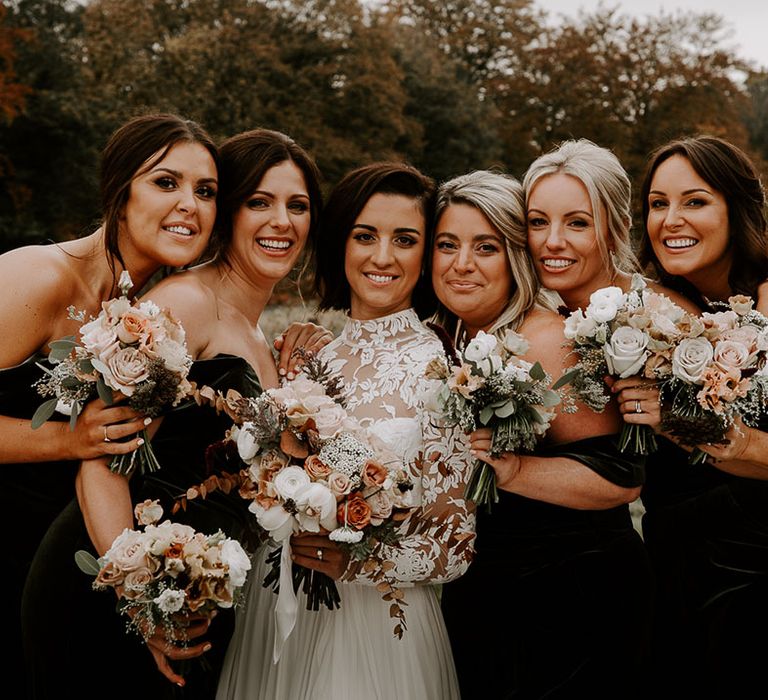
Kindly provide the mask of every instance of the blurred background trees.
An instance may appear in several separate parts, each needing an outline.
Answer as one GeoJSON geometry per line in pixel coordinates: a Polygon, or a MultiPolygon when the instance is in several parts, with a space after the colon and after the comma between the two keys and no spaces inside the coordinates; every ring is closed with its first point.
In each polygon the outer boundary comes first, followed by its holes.
{"type": "Polygon", "coordinates": [[[201,121],[217,139],[261,125],[287,132],[315,155],[329,187],[347,169],[378,158],[403,158],[440,180],[476,168],[499,167],[519,177],[533,158],[565,138],[586,137],[614,150],[637,182],[648,151],[670,137],[701,132],[720,134],[747,149],[761,165],[768,161],[768,74],[749,66],[724,43],[723,19],[707,14],[649,16],[641,20],[607,9],[556,22],[530,0],[392,0],[385,3],[346,0],[5,0],[0,7],[0,251],[23,244],[74,237],[92,228],[98,214],[97,171],[99,152],[110,132],[129,115],[167,109],[201,121]]]}

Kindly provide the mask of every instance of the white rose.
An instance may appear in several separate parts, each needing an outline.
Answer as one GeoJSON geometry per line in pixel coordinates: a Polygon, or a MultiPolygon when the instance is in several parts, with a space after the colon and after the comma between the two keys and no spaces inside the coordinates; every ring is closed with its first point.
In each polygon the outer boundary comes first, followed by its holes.
{"type": "Polygon", "coordinates": [[[298,510],[297,518],[302,529],[306,531],[318,532],[318,524],[328,531],[335,529],[337,525],[336,518],[337,502],[335,496],[328,487],[323,484],[315,482],[302,489],[295,499],[298,510]]]}
{"type": "Polygon", "coordinates": [[[643,366],[646,359],[650,354],[647,348],[649,338],[646,333],[638,329],[625,326],[616,330],[612,335],[610,340],[603,348],[608,369],[611,374],[624,378],[637,374],[643,366]]]}
{"type": "Polygon", "coordinates": [[[245,582],[247,573],[251,568],[251,562],[245,551],[238,541],[230,539],[226,539],[221,546],[221,559],[224,564],[228,568],[230,581],[234,587],[241,587],[245,582]]]}
{"type": "Polygon", "coordinates": [[[137,520],[140,524],[145,526],[153,524],[159,521],[163,513],[163,509],[158,500],[152,500],[148,499],[136,505],[134,509],[134,513],[137,520]]]}
{"type": "Polygon", "coordinates": [[[147,566],[147,539],[143,533],[132,530],[126,528],[114,541],[106,554],[105,558],[123,572],[128,572],[147,566]]]}
{"type": "Polygon", "coordinates": [[[674,351],[672,359],[672,367],[673,375],[689,383],[700,384],[702,374],[713,359],[713,348],[709,341],[703,337],[683,339],[674,351]]]}
{"type": "Polygon", "coordinates": [[[245,462],[250,463],[255,457],[260,449],[260,445],[256,440],[249,428],[253,427],[252,422],[245,422],[238,430],[236,440],[239,457],[245,462]]]}
{"type": "Polygon", "coordinates": [[[183,607],[185,598],[185,592],[182,590],[178,590],[166,589],[157,597],[153,601],[160,609],[162,611],[167,614],[178,612],[183,607]]]}
{"type": "Polygon", "coordinates": [[[334,437],[335,435],[349,425],[348,415],[341,405],[334,402],[333,405],[325,407],[313,417],[320,438],[324,440],[334,437]]]}

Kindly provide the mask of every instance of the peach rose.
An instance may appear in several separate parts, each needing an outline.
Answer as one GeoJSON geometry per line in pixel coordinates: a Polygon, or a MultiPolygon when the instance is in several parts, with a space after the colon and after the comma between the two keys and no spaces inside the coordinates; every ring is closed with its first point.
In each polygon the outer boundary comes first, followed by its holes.
{"type": "Polygon", "coordinates": [[[337,512],[337,519],[339,523],[360,530],[364,529],[371,522],[371,508],[365,499],[364,499],[358,492],[339,505],[337,512]]]}
{"type": "Polygon", "coordinates": [[[146,589],[153,579],[153,574],[148,568],[143,567],[127,573],[123,582],[123,597],[130,600],[134,600],[142,597],[146,593],[146,589]]]}
{"type": "Polygon", "coordinates": [[[332,493],[336,496],[337,500],[340,500],[350,492],[352,484],[350,478],[346,475],[339,472],[332,472],[327,479],[328,486],[332,493]]]}
{"type": "Polygon", "coordinates": [[[95,586],[104,587],[108,586],[113,587],[120,585],[123,581],[125,577],[125,573],[112,562],[108,562],[99,572],[94,583],[95,586]]]}
{"type": "Polygon", "coordinates": [[[362,471],[362,480],[365,485],[369,487],[376,486],[382,486],[388,478],[389,474],[388,470],[382,465],[373,460],[367,460],[362,471]]]}
{"type": "Polygon", "coordinates": [[[140,341],[144,344],[151,344],[152,326],[148,318],[137,309],[130,309],[123,314],[115,329],[118,337],[120,341],[126,344],[133,344],[140,341]]]}
{"type": "Polygon", "coordinates": [[[371,509],[371,524],[376,526],[381,524],[391,516],[393,506],[392,501],[388,494],[384,491],[378,491],[367,498],[367,502],[371,509]]]}
{"type": "Polygon", "coordinates": [[[316,455],[309,455],[304,462],[304,469],[313,481],[324,479],[331,473],[331,469],[316,455]]]}

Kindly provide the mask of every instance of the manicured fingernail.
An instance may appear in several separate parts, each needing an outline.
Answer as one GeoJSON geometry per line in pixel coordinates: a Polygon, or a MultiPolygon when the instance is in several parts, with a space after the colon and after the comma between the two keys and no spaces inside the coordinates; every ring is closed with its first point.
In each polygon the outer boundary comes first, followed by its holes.
{"type": "Polygon", "coordinates": [[[295,373],[291,371],[287,373],[287,377],[289,380],[293,380],[295,376],[294,374],[295,373]]]}
{"type": "Polygon", "coordinates": [[[213,618],[217,616],[218,613],[215,609],[211,614],[211,618],[213,618]]]}
{"type": "Polygon", "coordinates": [[[144,445],[145,441],[143,438],[139,438],[137,442],[138,446],[140,446],[144,445]]]}
{"type": "Polygon", "coordinates": [[[285,376],[286,372],[287,371],[283,368],[280,368],[278,371],[278,372],[281,376],[285,376]]]}
{"type": "Polygon", "coordinates": [[[178,681],[177,680],[176,685],[182,688],[184,687],[184,682],[182,681],[178,681]]]}
{"type": "Polygon", "coordinates": [[[470,449],[470,453],[472,456],[476,456],[477,455],[477,451],[473,449],[470,449]]]}
{"type": "Polygon", "coordinates": [[[211,644],[207,644],[203,647],[203,651],[205,652],[209,651],[212,647],[212,645],[211,644]]]}
{"type": "Polygon", "coordinates": [[[144,425],[147,426],[151,424],[152,422],[152,418],[148,417],[144,419],[144,425]]]}

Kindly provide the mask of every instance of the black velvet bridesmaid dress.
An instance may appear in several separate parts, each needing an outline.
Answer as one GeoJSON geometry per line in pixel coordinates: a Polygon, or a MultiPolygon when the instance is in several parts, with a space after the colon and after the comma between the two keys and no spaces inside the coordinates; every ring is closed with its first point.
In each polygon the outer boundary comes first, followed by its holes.
{"type": "MultiPolygon", "coordinates": [[[[186,683],[184,690],[175,686],[159,673],[149,652],[140,637],[125,630],[125,618],[115,612],[115,597],[111,591],[92,591],[90,578],[76,567],[73,554],[80,548],[96,553],[89,540],[76,499],[72,501],[48,530],[35,558],[24,594],[23,615],[28,680],[33,698],[84,697],[83,688],[101,689],[95,693],[128,698],[213,698],[222,661],[234,625],[233,610],[219,610],[206,637],[214,647],[200,659],[187,662],[182,670],[186,683]]],[[[171,515],[174,501],[208,476],[206,449],[222,439],[232,420],[190,400],[167,413],[151,442],[162,469],[150,475],[135,474],[131,479],[132,500],[159,499],[164,509],[164,518],[182,522],[208,534],[220,530],[244,542],[253,519],[248,514],[245,501],[219,493],[212,494],[205,500],[191,501],[187,510],[171,515]]],[[[225,392],[232,387],[246,397],[260,393],[259,378],[243,358],[220,354],[214,358],[194,362],[189,379],[225,392]]]]}

